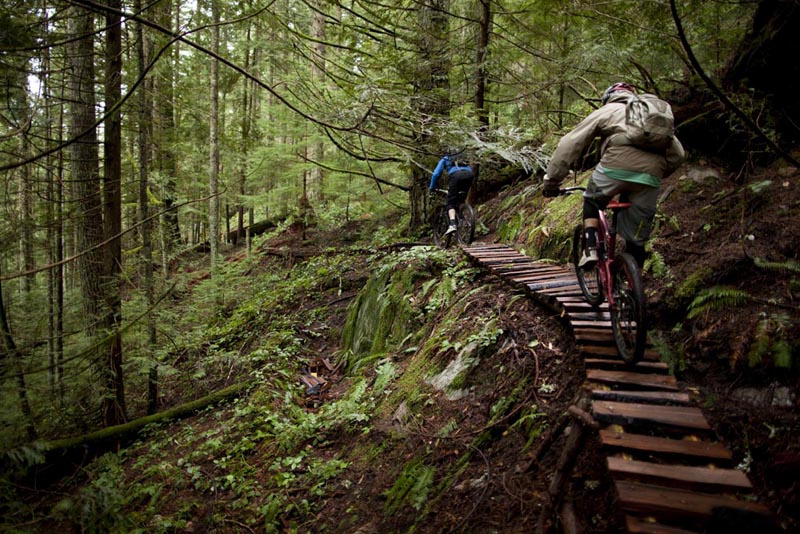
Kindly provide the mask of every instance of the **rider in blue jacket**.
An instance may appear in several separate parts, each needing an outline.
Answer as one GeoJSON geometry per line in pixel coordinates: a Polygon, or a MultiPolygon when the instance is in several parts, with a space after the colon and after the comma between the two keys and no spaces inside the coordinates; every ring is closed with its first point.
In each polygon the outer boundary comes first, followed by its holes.
{"type": "Polygon", "coordinates": [[[448,189],[446,201],[446,206],[448,210],[449,225],[445,235],[452,233],[456,231],[456,210],[460,204],[465,201],[470,187],[474,178],[474,174],[471,166],[461,160],[459,157],[460,152],[448,154],[441,158],[432,174],[429,190],[432,193],[440,176],[445,172],[448,174],[448,189]]]}

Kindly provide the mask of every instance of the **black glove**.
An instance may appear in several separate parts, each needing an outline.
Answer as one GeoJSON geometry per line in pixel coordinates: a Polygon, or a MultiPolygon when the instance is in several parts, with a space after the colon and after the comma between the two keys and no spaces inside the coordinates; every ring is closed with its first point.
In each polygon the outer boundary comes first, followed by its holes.
{"type": "Polygon", "coordinates": [[[543,186],[542,193],[543,197],[548,198],[555,197],[559,195],[559,184],[551,180],[545,175],[543,182],[543,186]]]}
{"type": "Polygon", "coordinates": [[[542,193],[543,197],[548,198],[550,198],[555,197],[559,195],[559,191],[556,187],[556,189],[543,189],[542,193]]]}

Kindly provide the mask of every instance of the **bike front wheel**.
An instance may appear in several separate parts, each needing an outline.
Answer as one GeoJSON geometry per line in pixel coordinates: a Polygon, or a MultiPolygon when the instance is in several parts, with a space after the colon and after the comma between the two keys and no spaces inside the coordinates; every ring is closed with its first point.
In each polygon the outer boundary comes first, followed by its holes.
{"type": "Polygon", "coordinates": [[[475,218],[474,211],[471,205],[466,203],[460,205],[458,212],[458,222],[457,237],[460,244],[467,245],[471,244],[474,238],[475,230],[475,218]]]}
{"type": "Polygon", "coordinates": [[[574,230],[572,250],[572,258],[579,286],[586,301],[593,306],[599,306],[604,299],[600,271],[599,262],[595,262],[591,267],[583,268],[578,265],[585,248],[585,233],[581,224],[578,224],[574,230]]]}
{"type": "Polygon", "coordinates": [[[450,245],[452,234],[445,234],[449,224],[449,220],[445,209],[439,209],[434,216],[432,224],[433,236],[434,243],[438,246],[444,248],[448,248],[450,245]]]}
{"type": "Polygon", "coordinates": [[[622,358],[627,364],[634,364],[642,359],[645,349],[647,333],[646,305],[640,271],[638,265],[631,255],[622,252],[615,260],[612,273],[614,304],[611,308],[611,321],[615,342],[622,358]]]}

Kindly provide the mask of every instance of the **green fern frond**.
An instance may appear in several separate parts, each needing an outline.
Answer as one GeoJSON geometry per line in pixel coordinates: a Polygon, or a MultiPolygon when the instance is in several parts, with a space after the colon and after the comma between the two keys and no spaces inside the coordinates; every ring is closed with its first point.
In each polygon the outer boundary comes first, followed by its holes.
{"type": "Polygon", "coordinates": [[[782,339],[773,344],[772,348],[773,354],[773,360],[776,367],[788,369],[791,368],[793,363],[792,348],[788,341],[782,339]]]}
{"type": "Polygon", "coordinates": [[[709,310],[736,307],[748,302],[753,298],[748,292],[741,290],[724,286],[715,286],[700,291],[689,305],[687,317],[694,318],[709,310]]]}
{"type": "Polygon", "coordinates": [[[405,504],[412,506],[416,510],[420,510],[425,503],[432,486],[436,469],[422,463],[421,459],[415,459],[406,465],[392,487],[383,494],[388,498],[384,510],[389,514],[393,514],[405,504]]]}
{"type": "Polygon", "coordinates": [[[756,257],[754,260],[754,264],[761,269],[777,271],[785,271],[797,273],[800,273],[800,262],[790,259],[784,262],[779,262],[771,261],[761,258],[756,257]]]}
{"type": "Polygon", "coordinates": [[[769,352],[771,342],[770,337],[770,324],[769,317],[762,317],[755,327],[754,338],[748,354],[748,364],[752,368],[762,364],[765,357],[769,352]]]}

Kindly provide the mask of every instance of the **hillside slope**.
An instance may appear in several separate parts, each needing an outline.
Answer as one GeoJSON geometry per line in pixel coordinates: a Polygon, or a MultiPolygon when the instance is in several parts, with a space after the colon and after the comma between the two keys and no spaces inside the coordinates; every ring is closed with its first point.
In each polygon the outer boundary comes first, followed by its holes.
{"type": "MultiPolygon", "coordinates": [[[[460,252],[423,247],[382,247],[363,238],[374,233],[369,223],[354,223],[342,229],[311,231],[305,243],[289,230],[276,231],[249,255],[231,255],[224,281],[228,299],[213,324],[199,326],[206,336],[203,346],[180,352],[178,368],[194,379],[171,378],[176,399],[196,387],[203,390],[254,377],[256,385],[233,402],[208,409],[188,419],[149,428],[135,444],[75,468],[72,476],[43,491],[19,485],[5,491],[4,528],[13,532],[92,531],[203,532],[530,532],[548,503],[547,488],[565,443],[566,409],[573,403],[585,375],[580,358],[561,320],[490,275],[467,264],[460,252]],[[199,355],[217,354],[213,365],[199,355]]],[[[790,531],[800,526],[796,472],[800,465],[798,403],[798,229],[800,194],[797,169],[769,168],[743,185],[704,164],[683,168],[666,181],[662,213],[646,282],[662,353],[753,478],[762,497],[790,531]],[[725,298],[720,286],[738,290],[737,298],[725,298]]],[[[543,202],[533,182],[520,183],[479,207],[484,241],[505,241],[532,255],[563,260],[577,199],[543,202]]],[[[585,443],[566,492],[580,523],[589,532],[613,532],[618,526],[597,443],[592,437],[585,443]]],[[[192,304],[192,295],[209,288],[205,272],[196,271],[174,312],[192,304]]]]}

